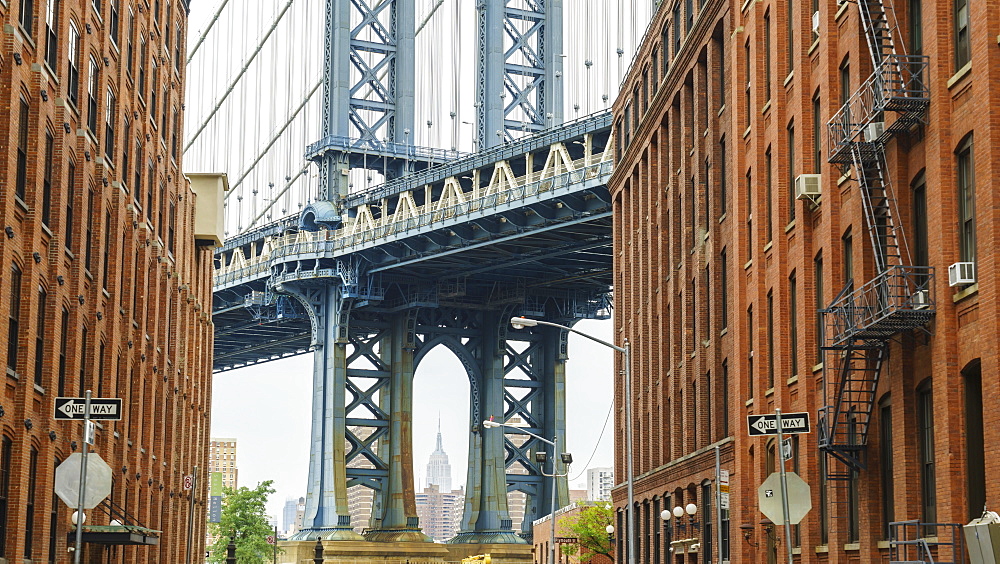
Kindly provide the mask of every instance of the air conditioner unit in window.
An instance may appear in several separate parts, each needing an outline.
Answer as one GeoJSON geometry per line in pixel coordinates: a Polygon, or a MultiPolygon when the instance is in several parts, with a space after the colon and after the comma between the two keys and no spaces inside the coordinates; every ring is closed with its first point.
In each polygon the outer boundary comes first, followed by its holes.
{"type": "Polygon", "coordinates": [[[865,139],[866,142],[875,142],[882,136],[885,130],[885,122],[875,122],[868,124],[864,131],[865,139]]]}
{"type": "Polygon", "coordinates": [[[952,286],[972,284],[976,282],[975,271],[975,262],[957,262],[949,266],[948,270],[949,276],[949,285],[952,286]]]}
{"type": "Polygon", "coordinates": [[[797,199],[806,199],[814,202],[821,196],[822,190],[822,174],[801,174],[795,178],[795,195],[797,199]]]}
{"type": "Polygon", "coordinates": [[[819,11],[815,11],[812,15],[812,31],[818,35],[820,28],[820,16],[819,11]]]}
{"type": "Polygon", "coordinates": [[[912,297],[912,305],[913,309],[926,309],[929,307],[930,303],[929,291],[926,289],[922,289],[915,292],[912,297]]]}

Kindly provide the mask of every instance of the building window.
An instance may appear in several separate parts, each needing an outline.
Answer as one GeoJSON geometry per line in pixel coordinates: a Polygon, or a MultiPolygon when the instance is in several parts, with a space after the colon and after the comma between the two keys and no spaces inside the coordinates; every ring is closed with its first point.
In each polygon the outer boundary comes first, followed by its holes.
{"type": "Polygon", "coordinates": [[[681,46],[681,6],[679,2],[675,7],[673,11],[674,44],[674,48],[673,52],[674,58],[678,56],[681,46]]]}
{"type": "Polygon", "coordinates": [[[169,205],[167,236],[167,252],[173,255],[175,242],[175,225],[176,219],[175,204],[171,201],[169,205]]]}
{"type": "Polygon", "coordinates": [[[67,89],[67,95],[69,100],[74,106],[78,106],[80,67],[79,68],[80,35],[75,23],[71,21],[69,25],[67,89]]]}
{"type": "Polygon", "coordinates": [[[664,78],[666,77],[670,61],[669,44],[670,46],[669,35],[669,26],[665,23],[661,31],[661,44],[663,52],[662,63],[662,74],[664,78]]]}
{"type": "Polygon", "coordinates": [[[27,162],[29,131],[29,105],[27,101],[24,97],[20,97],[17,156],[17,163],[15,191],[16,196],[23,201],[26,199],[27,175],[27,162]]]}
{"type": "Polygon", "coordinates": [[[797,282],[796,273],[793,271],[789,278],[789,337],[790,341],[789,354],[791,365],[791,375],[794,376],[798,374],[798,334],[797,327],[798,323],[797,306],[797,282]]]}
{"type": "Polygon", "coordinates": [[[119,11],[119,0],[113,0],[110,2],[109,25],[109,35],[115,46],[120,45],[120,39],[119,32],[120,34],[119,11]]]}
{"type": "Polygon", "coordinates": [[[33,18],[34,4],[33,0],[20,0],[20,7],[19,22],[29,39],[32,35],[33,31],[32,23],[33,25],[33,18]]]}
{"type": "Polygon", "coordinates": [[[126,40],[126,64],[125,68],[128,75],[131,76],[133,72],[132,70],[134,66],[134,48],[135,26],[135,14],[130,6],[129,13],[128,26],[126,40]]]}
{"type": "Polygon", "coordinates": [[[25,510],[25,523],[24,550],[23,555],[25,559],[31,559],[33,550],[35,514],[35,496],[37,487],[38,459],[39,453],[36,447],[32,446],[29,455],[29,472],[25,510]]]}
{"type": "Polygon", "coordinates": [[[12,441],[8,436],[4,435],[0,439],[0,557],[4,557],[8,556],[6,549],[6,541],[8,530],[8,507],[10,479],[12,458],[12,441]]]}
{"type": "Polygon", "coordinates": [[[138,94],[141,100],[145,95],[146,76],[145,72],[146,50],[146,38],[140,33],[139,44],[138,78],[138,94]]]}
{"type": "Polygon", "coordinates": [[[794,126],[791,122],[787,129],[788,161],[787,193],[788,195],[788,218],[789,222],[795,220],[796,216],[795,183],[795,159],[796,155],[795,148],[795,133],[794,126]]]}
{"type": "Polygon", "coordinates": [[[880,405],[879,412],[879,439],[881,471],[883,525],[882,535],[886,539],[890,538],[890,530],[889,523],[895,521],[894,502],[894,489],[893,460],[892,419],[891,406],[887,400],[883,400],[880,405]]]}
{"type": "Polygon", "coordinates": [[[99,346],[98,357],[96,360],[97,368],[97,378],[96,393],[97,397],[101,397],[103,392],[103,387],[105,372],[105,360],[106,344],[102,341],[99,346]]]}
{"type": "Polygon", "coordinates": [[[99,83],[100,79],[98,62],[91,56],[89,68],[88,97],[88,112],[87,121],[88,129],[96,135],[97,133],[99,83]]]}
{"type": "Polygon", "coordinates": [[[80,367],[78,385],[78,396],[82,398],[85,394],[86,385],[85,387],[88,362],[87,361],[87,357],[89,352],[88,341],[88,329],[84,326],[81,331],[81,344],[80,367]]]}
{"type": "Polygon", "coordinates": [[[116,110],[116,98],[110,85],[107,90],[107,102],[105,114],[105,154],[107,159],[113,163],[114,155],[114,125],[116,110]]]}
{"type": "Polygon", "coordinates": [[[771,67],[772,63],[771,56],[771,21],[770,12],[766,12],[764,16],[763,24],[764,30],[764,43],[763,47],[764,53],[764,96],[765,102],[771,100],[772,80],[772,76],[771,67]]]}
{"type": "Polygon", "coordinates": [[[970,30],[970,22],[968,0],[954,0],[954,39],[955,61],[955,71],[959,70],[971,61],[970,30]]]}
{"type": "Polygon", "coordinates": [[[63,235],[65,247],[72,251],[73,247],[74,225],[74,202],[76,195],[76,178],[75,165],[71,160],[67,164],[68,171],[67,176],[66,213],[65,229],[63,235]]]}
{"type": "Polygon", "coordinates": [[[64,306],[62,309],[60,335],[59,357],[58,370],[58,383],[57,390],[60,397],[65,396],[67,361],[68,330],[70,321],[69,316],[69,312],[64,306]]]}
{"type": "Polygon", "coordinates": [[[914,182],[912,190],[913,222],[914,244],[914,264],[918,266],[925,266],[929,265],[928,231],[927,222],[926,185],[925,175],[921,173],[914,182]]]}
{"type": "Polygon", "coordinates": [[[962,372],[965,386],[965,410],[966,456],[968,495],[968,519],[974,519],[980,517],[986,504],[986,476],[985,449],[983,425],[984,421],[982,384],[980,359],[975,359],[968,364],[962,372]]]}
{"type": "Polygon", "coordinates": [[[918,456],[920,475],[921,501],[921,521],[927,523],[933,523],[937,521],[936,506],[936,475],[935,462],[933,397],[930,382],[928,379],[918,387],[916,392],[917,406],[917,426],[918,456]]]}
{"type": "Polygon", "coordinates": [[[109,211],[105,215],[104,247],[102,269],[102,289],[106,291],[108,290],[108,279],[110,260],[111,234],[111,215],[109,211]]]}
{"type": "Polygon", "coordinates": [[[824,300],[824,279],[822,253],[815,256],[814,263],[815,295],[815,301],[816,345],[816,364],[823,363],[823,316],[821,312],[825,307],[824,300]]]}
{"type": "Polygon", "coordinates": [[[725,42],[722,36],[721,26],[717,29],[713,40],[716,45],[715,51],[718,58],[718,64],[714,65],[713,71],[717,73],[719,106],[720,109],[725,106],[726,100],[726,76],[727,64],[725,50],[725,42]]]}
{"type": "Polygon", "coordinates": [[[853,259],[853,238],[851,229],[849,226],[842,238],[843,283],[845,287],[853,287],[853,276],[854,272],[853,259]]]}
{"type": "Polygon", "coordinates": [[[751,100],[752,78],[751,69],[751,51],[749,39],[744,46],[744,55],[745,63],[744,67],[745,79],[745,98],[744,102],[745,108],[745,127],[749,128],[751,124],[752,103],[751,100]]]}
{"type": "Polygon", "coordinates": [[[43,170],[42,200],[41,209],[41,220],[44,225],[51,226],[52,173],[53,172],[54,150],[54,139],[52,133],[46,128],[45,137],[44,157],[43,170]]]}
{"type": "Polygon", "coordinates": [[[769,244],[773,237],[772,233],[773,229],[773,159],[771,149],[772,148],[768,147],[765,154],[766,180],[766,212],[765,239],[769,244]]]}
{"type": "Polygon", "coordinates": [[[970,134],[960,145],[957,154],[957,172],[959,207],[959,254],[961,262],[974,262],[976,258],[975,194],[974,183],[973,154],[972,136],[970,134]]]}
{"type": "Polygon", "coordinates": [[[923,40],[922,27],[922,0],[909,0],[908,5],[909,40],[910,53],[913,55],[922,55],[923,40]]]}
{"type": "Polygon", "coordinates": [[[720,322],[722,330],[728,328],[728,276],[727,249],[724,247],[720,253],[720,312],[720,322]]]}
{"type": "MultiPolygon", "coordinates": [[[[860,472],[851,467],[847,484],[847,541],[854,544],[860,540],[860,472]]],[[[859,424],[857,414],[852,407],[848,414],[847,433],[847,440],[850,445],[857,445],[859,439],[858,434],[859,424]]]]}
{"type": "Polygon", "coordinates": [[[694,15],[693,4],[692,0],[685,0],[685,31],[690,32],[693,26],[694,19],[694,15]]]}
{"type": "Polygon", "coordinates": [[[702,547],[698,550],[701,554],[701,560],[703,564],[710,564],[713,562],[714,552],[712,544],[715,535],[713,530],[712,513],[713,504],[712,497],[712,482],[706,480],[701,483],[701,499],[703,527],[702,538],[702,547]]]}
{"type": "Polygon", "coordinates": [[[839,67],[840,85],[840,93],[839,104],[841,108],[847,103],[851,96],[850,73],[850,67],[849,56],[846,56],[839,67]]]}
{"type": "Polygon", "coordinates": [[[767,303],[767,323],[768,359],[767,388],[772,390],[775,386],[775,357],[774,320],[774,311],[773,290],[768,292],[766,297],[767,303]]]}
{"type": "Polygon", "coordinates": [[[753,192],[751,171],[748,170],[745,176],[746,210],[747,210],[746,220],[747,247],[747,262],[753,258],[753,250],[755,239],[753,229],[753,215],[752,198],[753,192]]]}
{"type": "Polygon", "coordinates": [[[719,142],[720,148],[720,165],[719,196],[720,216],[726,215],[727,210],[727,168],[726,164],[727,154],[725,137],[722,137],[719,142]]]}
{"type": "Polygon", "coordinates": [[[43,286],[39,284],[38,291],[38,306],[36,324],[36,343],[34,373],[34,381],[36,385],[43,386],[43,368],[45,339],[47,335],[45,331],[46,307],[47,293],[43,286]]]}
{"type": "Polygon", "coordinates": [[[101,0],[92,0],[92,4],[94,9],[97,14],[101,13],[102,4],[101,0]]]}
{"type": "Polygon", "coordinates": [[[7,360],[8,370],[12,373],[16,372],[18,358],[19,324],[19,318],[21,302],[20,298],[21,290],[21,271],[16,264],[12,264],[10,281],[11,280],[9,315],[8,348],[7,360]]]}
{"type": "Polygon", "coordinates": [[[787,69],[789,74],[794,70],[796,53],[795,50],[795,36],[794,29],[795,7],[797,4],[790,3],[786,5],[787,14],[786,12],[787,62],[787,69]]]}
{"type": "Polygon", "coordinates": [[[821,116],[821,109],[819,93],[818,90],[812,99],[813,127],[813,173],[817,174],[821,174],[821,164],[823,160],[822,155],[822,142],[821,142],[823,127],[823,122],[821,116]]]}
{"type": "Polygon", "coordinates": [[[57,43],[58,21],[59,0],[49,0],[46,6],[45,61],[51,70],[57,69],[57,43]]]}
{"type": "Polygon", "coordinates": [[[747,310],[747,316],[748,354],[748,376],[747,381],[748,399],[753,399],[754,395],[754,348],[755,334],[753,310],[752,304],[747,310]]]}

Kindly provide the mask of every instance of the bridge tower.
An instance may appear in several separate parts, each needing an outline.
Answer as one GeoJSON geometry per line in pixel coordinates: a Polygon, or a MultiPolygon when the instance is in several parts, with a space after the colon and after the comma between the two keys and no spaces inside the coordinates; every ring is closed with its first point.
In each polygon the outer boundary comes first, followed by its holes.
{"type": "MultiPolygon", "coordinates": [[[[457,543],[525,543],[533,520],[550,512],[551,481],[545,478],[533,454],[546,445],[499,432],[482,432],[481,423],[484,417],[521,418],[532,432],[565,442],[564,366],[567,354],[565,333],[539,328],[508,335],[510,316],[532,311],[517,307],[524,301],[523,287],[505,297],[492,287],[479,294],[475,282],[455,281],[454,285],[382,279],[361,254],[336,259],[316,259],[316,276],[302,277],[299,270],[273,274],[267,285],[275,294],[294,299],[309,317],[314,358],[311,447],[303,529],[291,540],[362,540],[353,530],[347,506],[347,488],[358,484],[375,490],[372,518],[363,538],[375,542],[431,542],[420,530],[414,497],[411,423],[414,371],[425,354],[435,346],[445,345],[460,358],[470,379],[469,465],[464,516],[457,543]],[[526,492],[528,499],[522,530],[513,531],[506,494],[515,490],[526,492]],[[518,339],[527,345],[511,346],[518,339]]],[[[306,154],[320,166],[320,198],[302,211],[302,233],[338,227],[355,208],[348,207],[350,169],[370,169],[384,174],[388,182],[457,156],[446,152],[413,146],[415,0],[326,0],[322,137],[306,154]]],[[[561,0],[483,0],[478,2],[477,127],[482,148],[561,123],[561,0]]],[[[564,477],[557,485],[557,507],[568,503],[568,486],[564,477]]],[[[559,317],[548,311],[565,324],[576,321],[573,315],[559,317]]]]}

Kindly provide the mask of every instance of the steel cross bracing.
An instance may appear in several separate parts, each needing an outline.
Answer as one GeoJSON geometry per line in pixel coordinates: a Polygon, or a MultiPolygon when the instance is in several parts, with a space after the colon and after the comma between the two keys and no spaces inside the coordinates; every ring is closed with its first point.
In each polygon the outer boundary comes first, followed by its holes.
{"type": "MultiPolygon", "coordinates": [[[[300,538],[356,539],[346,508],[346,488],[357,484],[374,490],[373,519],[364,538],[370,541],[423,541],[413,502],[410,425],[413,373],[428,350],[444,345],[459,357],[470,379],[470,453],[466,507],[458,542],[525,542],[531,521],[550,512],[550,485],[533,460],[538,441],[479,429],[478,422],[489,416],[523,419],[531,432],[564,440],[566,335],[555,330],[511,331],[508,323],[512,314],[535,315],[565,323],[609,316],[611,280],[611,202],[605,183],[612,172],[610,127],[601,120],[588,122],[589,128],[564,127],[562,138],[527,139],[495,154],[497,161],[474,156],[439,167],[437,176],[422,175],[427,184],[376,190],[353,200],[339,229],[324,229],[316,217],[324,210],[315,204],[304,211],[300,222],[280,221],[230,240],[217,254],[214,301],[217,371],[307,352],[314,354],[313,428],[305,527],[300,538]],[[528,494],[526,525],[514,532],[504,493],[516,490],[528,494]]],[[[564,479],[558,485],[557,504],[569,502],[564,479]]]]}
{"type": "Polygon", "coordinates": [[[563,45],[562,20],[562,0],[478,0],[477,5],[477,36],[478,47],[476,95],[477,117],[477,140],[480,148],[492,147],[561,123],[563,115],[562,70],[563,45]]]}
{"type": "Polygon", "coordinates": [[[864,455],[880,376],[888,361],[890,338],[902,332],[923,328],[934,316],[933,269],[925,265],[912,265],[907,249],[886,160],[886,145],[923,122],[930,94],[924,82],[928,65],[928,57],[899,54],[896,48],[897,25],[894,10],[882,0],[858,0],[860,20],[875,70],[828,123],[829,161],[846,169],[853,167],[859,188],[876,268],[872,279],[857,288],[851,279],[829,307],[822,309],[826,355],[823,406],[819,413],[819,446],[832,460],[827,461],[827,478],[845,483],[866,467],[864,455]]]}

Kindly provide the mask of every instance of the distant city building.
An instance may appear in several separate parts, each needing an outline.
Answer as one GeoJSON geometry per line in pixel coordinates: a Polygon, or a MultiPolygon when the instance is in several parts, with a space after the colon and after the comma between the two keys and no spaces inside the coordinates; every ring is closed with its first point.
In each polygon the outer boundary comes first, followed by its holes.
{"type": "Polygon", "coordinates": [[[597,501],[606,501],[611,499],[611,490],[614,484],[614,476],[613,469],[609,467],[600,467],[587,469],[587,499],[597,501]]]}
{"type": "Polygon", "coordinates": [[[444,492],[450,492],[452,489],[452,481],[451,466],[447,454],[443,451],[442,438],[439,419],[436,448],[430,456],[426,471],[427,481],[427,486],[435,485],[439,486],[439,491],[444,492]]]}
{"type": "Polygon", "coordinates": [[[296,498],[287,498],[283,510],[282,528],[286,535],[290,535],[298,531],[304,511],[305,497],[296,498]]]}
{"type": "Polygon", "coordinates": [[[237,442],[235,438],[210,438],[209,459],[209,473],[218,472],[223,473],[223,486],[236,489],[238,472],[236,461],[236,456],[237,442]]]}
{"type": "MultiPolygon", "coordinates": [[[[360,485],[353,485],[348,488],[348,512],[353,530],[359,534],[371,526],[372,507],[374,499],[374,490],[366,486],[360,485]]],[[[361,468],[374,469],[374,465],[365,456],[357,456],[347,464],[347,468],[361,468]]],[[[371,428],[363,427],[351,427],[350,431],[361,440],[367,439],[371,432],[371,428]]]]}
{"type": "Polygon", "coordinates": [[[460,526],[463,512],[465,495],[464,488],[450,491],[441,491],[437,484],[426,486],[422,492],[415,493],[416,503],[420,526],[424,533],[432,538],[437,542],[444,542],[455,536],[460,526]]]}

